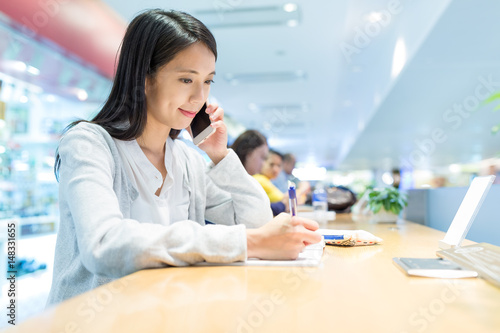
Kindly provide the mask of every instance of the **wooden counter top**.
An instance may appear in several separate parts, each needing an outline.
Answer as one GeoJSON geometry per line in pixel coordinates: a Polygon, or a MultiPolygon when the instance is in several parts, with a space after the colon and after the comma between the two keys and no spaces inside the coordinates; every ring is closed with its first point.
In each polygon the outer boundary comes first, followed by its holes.
{"type": "Polygon", "coordinates": [[[334,229],[364,229],[384,239],[384,245],[345,248],[326,246],[320,267],[192,267],[143,270],[81,295],[50,309],[6,332],[194,332],[368,332],[482,332],[500,332],[500,290],[480,279],[451,280],[408,277],[392,264],[392,257],[434,257],[438,242],[445,234],[421,225],[408,222],[393,224],[372,224],[352,221],[350,215],[338,214],[336,220],[326,227],[334,229]]]}

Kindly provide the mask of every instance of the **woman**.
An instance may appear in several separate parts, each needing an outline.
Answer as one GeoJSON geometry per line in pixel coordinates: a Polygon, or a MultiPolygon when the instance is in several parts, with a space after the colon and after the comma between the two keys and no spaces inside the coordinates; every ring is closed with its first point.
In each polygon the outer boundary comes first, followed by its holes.
{"type": "Polygon", "coordinates": [[[174,11],[149,10],[136,17],[130,24],[124,37],[113,86],[107,101],[101,110],[90,122],[82,121],[73,123],[60,141],[55,168],[60,184],[60,223],[56,248],[53,281],[48,303],[57,303],[120,277],[145,268],[190,265],[201,261],[218,262],[242,261],[248,258],[295,258],[305,245],[319,241],[319,235],[313,232],[319,227],[313,221],[290,217],[284,214],[272,220],[268,201],[258,184],[248,176],[234,152],[227,149],[227,132],[223,119],[224,111],[215,104],[207,107],[215,132],[200,146],[214,163],[207,173],[203,158],[176,138],[180,130],[189,127],[192,119],[206,101],[215,72],[216,44],[211,32],[200,22],[188,14],[174,11]],[[207,220],[216,225],[205,225],[207,220]]]}
{"type": "MultiPolygon", "coordinates": [[[[256,130],[248,130],[239,135],[231,147],[240,159],[247,172],[254,177],[259,174],[270,154],[266,137],[256,130]]],[[[266,186],[257,179],[265,191],[271,201],[271,207],[274,217],[281,213],[288,211],[288,196],[285,197],[280,191],[276,189],[280,196],[279,200],[272,201],[266,188],[266,186]]]]}
{"type": "Polygon", "coordinates": [[[233,143],[231,147],[239,158],[247,172],[251,175],[259,173],[265,160],[268,156],[269,150],[266,137],[256,130],[247,130],[239,135],[233,143]]]}
{"type": "Polygon", "coordinates": [[[271,202],[272,203],[283,201],[287,201],[288,197],[275,186],[271,181],[278,176],[282,169],[283,156],[278,152],[274,150],[269,150],[268,155],[261,168],[260,173],[253,175],[261,185],[263,187],[271,202]]]}

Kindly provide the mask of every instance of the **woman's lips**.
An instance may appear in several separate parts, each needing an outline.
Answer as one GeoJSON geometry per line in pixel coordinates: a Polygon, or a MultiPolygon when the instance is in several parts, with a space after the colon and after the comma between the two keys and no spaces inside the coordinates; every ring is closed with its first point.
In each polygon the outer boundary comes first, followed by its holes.
{"type": "Polygon", "coordinates": [[[184,115],[189,118],[194,118],[197,112],[193,112],[184,110],[179,108],[180,112],[184,115]]]}

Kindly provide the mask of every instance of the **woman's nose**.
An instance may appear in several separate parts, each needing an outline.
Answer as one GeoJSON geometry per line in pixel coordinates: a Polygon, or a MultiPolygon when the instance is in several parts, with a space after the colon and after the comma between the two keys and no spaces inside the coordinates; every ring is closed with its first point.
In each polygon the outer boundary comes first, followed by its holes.
{"type": "Polygon", "coordinates": [[[206,98],[205,97],[205,93],[203,85],[202,87],[196,86],[193,91],[191,95],[190,102],[194,104],[201,103],[205,102],[206,98]]]}

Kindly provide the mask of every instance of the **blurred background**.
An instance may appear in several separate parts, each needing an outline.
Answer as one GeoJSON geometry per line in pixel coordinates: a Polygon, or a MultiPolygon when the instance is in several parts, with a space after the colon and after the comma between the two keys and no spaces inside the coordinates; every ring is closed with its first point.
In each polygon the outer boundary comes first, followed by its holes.
{"type": "MultiPolygon", "coordinates": [[[[495,111],[500,103],[500,45],[496,37],[500,32],[500,2],[492,0],[351,1],[197,0],[182,1],[56,0],[17,0],[0,2],[0,230],[0,244],[4,252],[5,228],[8,221],[17,221],[18,259],[24,260],[18,270],[22,272],[19,317],[21,321],[42,309],[50,286],[52,261],[58,222],[58,187],[53,172],[55,151],[62,131],[74,119],[92,117],[104,102],[111,87],[117,53],[127,24],[140,11],[151,8],[175,9],[188,12],[204,22],[215,35],[218,45],[217,73],[210,96],[225,109],[231,142],[246,129],[257,129],[267,136],[270,147],[282,153],[294,153],[297,161],[293,174],[301,180],[348,188],[358,196],[368,187],[393,186],[408,194],[409,204],[402,217],[445,230],[473,177],[499,173],[500,167],[500,112],[495,111]],[[432,209],[433,205],[440,205],[437,214],[432,209]]],[[[499,228],[493,205],[485,202],[482,219],[499,228]]],[[[484,242],[485,226],[482,232],[471,229],[471,239],[484,242]]],[[[493,185],[495,198],[500,199],[498,185],[493,185]]],[[[500,238],[500,234],[493,233],[491,242],[500,238]]],[[[0,269],[5,273],[5,260],[1,260],[0,269]]]]}

